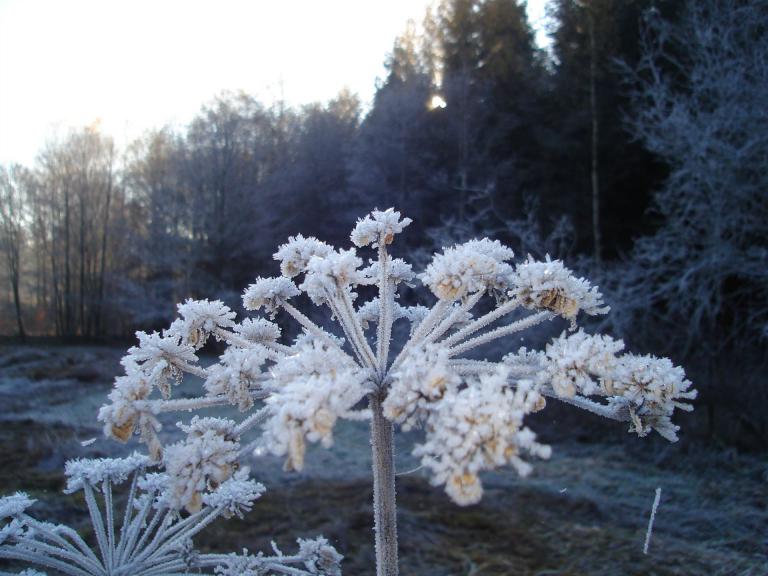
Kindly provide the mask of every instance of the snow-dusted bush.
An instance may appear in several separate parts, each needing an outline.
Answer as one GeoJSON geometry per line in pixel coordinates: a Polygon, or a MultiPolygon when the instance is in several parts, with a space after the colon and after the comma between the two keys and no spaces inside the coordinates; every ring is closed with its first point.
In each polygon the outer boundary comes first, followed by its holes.
{"type": "MultiPolygon", "coordinates": [[[[125,370],[99,415],[105,434],[125,443],[133,433],[148,445],[151,461],[165,469],[161,505],[194,519],[219,509],[237,513],[240,508],[228,500],[232,482],[247,483],[247,470],[239,464],[255,446],[286,458],[286,470],[302,470],[307,444],[333,445],[333,429],[339,419],[370,419],[374,464],[374,510],[378,575],[398,573],[393,450],[393,427],[424,429],[426,439],[413,449],[433,478],[459,506],[477,503],[483,495],[481,472],[509,464],[522,476],[532,472],[531,458],[548,458],[551,452],[524,423],[526,415],[544,409],[550,397],[630,425],[630,431],[643,436],[654,430],[673,442],[678,428],[670,420],[676,408],[688,410],[695,395],[682,370],[665,359],[622,354],[622,342],[575,329],[580,314],[595,315],[608,313],[599,290],[555,260],[513,262],[513,251],[494,240],[474,240],[442,250],[418,278],[434,295],[431,307],[406,307],[398,304],[398,284],[412,283],[416,277],[405,260],[393,259],[387,248],[411,221],[393,210],[373,212],[357,223],[350,237],[357,248],[373,248],[373,260],[366,264],[354,249],[336,250],[315,238],[293,237],[274,254],[284,276],[258,279],[242,295],[245,309],[266,312],[272,319],[280,309],[299,323],[303,332],[291,343],[281,342],[281,330],[265,318],[247,318],[235,325],[233,313],[222,302],[187,302],[179,306],[180,318],[161,334],[138,333],[139,346],[130,349],[123,361],[125,370]],[[240,421],[196,416],[182,428],[188,439],[163,447],[157,416],[164,412],[198,410],[230,404],[245,414],[240,421]],[[540,352],[519,348],[519,332],[559,318],[566,320],[566,331],[540,352]],[[204,379],[204,394],[196,399],[172,399],[171,390],[185,372],[204,379]],[[195,352],[210,336],[228,344],[217,365],[201,368],[195,352]],[[299,310],[301,294],[317,306],[327,307],[332,321],[321,327],[299,310]],[[485,345],[503,343],[513,349],[497,360],[479,360],[474,357],[485,345]],[[408,340],[393,351],[392,329],[397,320],[410,324],[408,340]],[[377,296],[363,303],[357,291],[376,287],[377,296]],[[484,297],[490,296],[491,311],[473,314],[484,297]],[[245,435],[260,428],[261,438],[244,445],[245,435]]],[[[312,574],[335,573],[339,556],[323,540],[301,544],[298,557],[312,574]],[[310,567],[308,549],[320,559],[310,567]]],[[[258,560],[231,559],[230,568],[242,562],[242,573],[260,573],[247,564],[258,560]]]]}

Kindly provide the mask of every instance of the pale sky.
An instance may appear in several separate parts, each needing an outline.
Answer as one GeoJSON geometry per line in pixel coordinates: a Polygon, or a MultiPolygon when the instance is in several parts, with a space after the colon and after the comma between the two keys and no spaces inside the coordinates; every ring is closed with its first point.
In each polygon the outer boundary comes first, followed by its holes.
{"type": "MultiPolygon", "coordinates": [[[[373,96],[376,78],[384,75],[383,60],[410,17],[420,23],[430,0],[42,0],[0,0],[0,164],[15,162],[30,164],[47,139],[66,130],[100,121],[104,131],[114,136],[120,146],[151,128],[166,124],[185,125],[208,100],[224,90],[245,90],[267,104],[279,98],[282,92],[289,104],[300,104],[331,99],[346,85],[367,104],[373,96]]],[[[529,18],[534,26],[543,22],[545,0],[529,0],[529,18]]]]}

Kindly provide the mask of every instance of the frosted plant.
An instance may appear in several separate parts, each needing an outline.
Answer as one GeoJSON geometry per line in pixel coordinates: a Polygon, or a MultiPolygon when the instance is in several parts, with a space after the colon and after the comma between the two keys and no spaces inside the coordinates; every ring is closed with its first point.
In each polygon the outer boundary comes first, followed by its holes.
{"type": "MultiPolygon", "coordinates": [[[[69,461],[66,466],[66,493],[83,492],[93,526],[96,547],[89,546],[76,531],[66,525],[40,522],[26,512],[36,502],[22,492],[0,499],[0,558],[24,562],[56,573],[77,576],[169,576],[190,574],[249,575],[285,574],[292,575],[338,575],[341,557],[322,537],[315,540],[299,540],[299,552],[288,557],[273,545],[274,554],[208,554],[195,551],[192,539],[219,517],[244,516],[264,491],[264,486],[248,478],[248,469],[244,468],[230,475],[228,479],[203,495],[193,513],[183,517],[178,508],[177,482],[167,473],[148,471],[152,464],[149,458],[135,454],[129,458],[69,461]],[[119,514],[115,509],[113,488],[130,480],[127,501],[122,514],[122,525],[117,527],[119,514]]],[[[41,573],[29,568],[20,574],[30,576],[41,573]]]]}
{"type": "MultiPolygon", "coordinates": [[[[599,290],[555,260],[513,262],[514,252],[498,242],[482,238],[444,249],[418,277],[407,262],[391,257],[389,247],[411,221],[392,209],[374,212],[358,221],[350,237],[356,248],[339,251],[314,238],[293,237],[274,254],[283,276],[257,279],[242,294],[246,310],[266,313],[273,321],[280,310],[299,324],[302,333],[292,342],[286,342],[277,324],[258,316],[235,323],[233,312],[220,302],[189,301],[179,306],[180,318],[161,334],[138,333],[139,343],[124,359],[125,375],[116,379],[110,402],[98,413],[106,434],[125,443],[134,432],[148,445],[151,460],[164,465],[168,483],[167,504],[197,517],[233,479],[246,482],[241,462],[254,447],[286,458],[286,470],[302,470],[308,442],[332,447],[334,425],[341,419],[370,419],[373,456],[375,529],[377,574],[390,576],[398,574],[393,448],[393,427],[424,429],[425,439],[413,449],[436,485],[444,486],[448,496],[461,506],[478,502],[483,495],[481,472],[510,464],[523,477],[532,471],[531,458],[548,458],[551,452],[524,423],[526,415],[545,408],[549,397],[630,425],[630,431],[643,436],[654,430],[673,442],[678,428],[670,420],[676,408],[687,410],[696,394],[682,371],[668,360],[622,354],[623,342],[575,330],[579,316],[608,313],[599,290]],[[244,414],[240,421],[196,417],[182,428],[188,439],[162,448],[158,416],[164,412],[198,410],[231,404],[244,414]],[[566,320],[566,331],[540,351],[519,348],[519,333],[558,318],[566,320]],[[436,298],[430,307],[400,305],[398,288],[419,279],[436,298]],[[185,372],[204,380],[204,394],[196,398],[172,399],[172,386],[185,372]],[[204,369],[194,352],[211,337],[228,344],[218,363],[204,369]],[[302,311],[310,304],[328,309],[328,321],[318,324],[302,311]],[[405,342],[393,342],[393,324],[400,320],[410,325],[405,342]],[[356,250],[370,247],[372,258],[366,263],[356,250]],[[507,354],[494,360],[477,358],[501,350],[507,354]],[[377,293],[363,303],[359,294],[377,293]],[[258,428],[262,436],[246,440],[258,428]]],[[[300,544],[300,551],[315,549],[315,574],[336,565],[337,554],[323,541],[300,544]]],[[[261,574],[251,559],[231,560],[229,573],[261,574]]]]}

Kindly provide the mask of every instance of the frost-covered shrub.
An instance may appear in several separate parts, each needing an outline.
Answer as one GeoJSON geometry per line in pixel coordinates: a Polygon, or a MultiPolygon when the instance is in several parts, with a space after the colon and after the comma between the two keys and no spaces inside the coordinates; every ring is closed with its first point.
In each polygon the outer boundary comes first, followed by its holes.
{"type": "MultiPolygon", "coordinates": [[[[242,295],[245,309],[272,317],[281,309],[298,322],[303,332],[292,342],[281,341],[282,331],[265,317],[246,318],[235,324],[233,312],[221,302],[189,301],[179,306],[181,318],[160,334],[138,333],[139,346],[130,349],[123,361],[125,370],[98,416],[106,435],[124,443],[134,433],[147,445],[151,461],[165,469],[163,505],[195,517],[218,502],[231,481],[248,482],[240,463],[255,446],[286,458],[286,470],[302,470],[308,443],[332,447],[334,425],[341,419],[370,419],[374,466],[374,509],[378,574],[398,574],[392,434],[395,426],[424,429],[425,440],[414,448],[435,485],[443,486],[449,497],[460,506],[478,502],[483,495],[481,472],[509,464],[523,477],[532,471],[531,458],[549,458],[551,451],[525,423],[526,415],[544,409],[550,398],[629,424],[632,432],[643,436],[654,430],[674,442],[678,428],[671,421],[675,408],[688,410],[696,394],[682,371],[668,360],[624,354],[622,342],[577,330],[578,316],[608,313],[599,290],[555,260],[513,262],[514,253],[497,241],[475,240],[444,249],[418,277],[404,260],[393,259],[387,248],[411,221],[392,209],[374,212],[359,221],[350,236],[357,248],[373,248],[373,259],[366,264],[355,248],[339,251],[318,240],[297,235],[275,253],[283,276],[257,279],[242,295]],[[182,428],[188,439],[162,447],[158,417],[162,412],[198,410],[230,404],[245,415],[240,421],[196,416],[182,428]],[[539,352],[519,347],[519,332],[559,318],[566,320],[566,331],[539,352]],[[433,294],[431,307],[399,305],[398,285],[412,284],[417,277],[433,294]],[[172,389],[185,372],[204,379],[203,396],[173,400],[172,389]],[[228,344],[218,363],[203,369],[195,351],[211,337],[228,344]],[[322,328],[299,310],[302,294],[315,306],[327,307],[333,322],[322,328]],[[513,349],[497,360],[477,360],[472,354],[500,340],[513,349]],[[396,320],[410,324],[408,340],[393,351],[392,330],[396,320]],[[363,303],[357,289],[370,286],[377,290],[377,296],[363,303]],[[481,299],[491,296],[492,310],[475,315],[481,299]],[[261,438],[246,444],[245,436],[260,428],[261,438]]],[[[317,550],[315,564],[304,562],[309,573],[334,573],[339,555],[322,540],[301,544],[299,557],[307,550],[317,550]]],[[[230,561],[244,574],[258,573],[245,558],[230,561]]]]}

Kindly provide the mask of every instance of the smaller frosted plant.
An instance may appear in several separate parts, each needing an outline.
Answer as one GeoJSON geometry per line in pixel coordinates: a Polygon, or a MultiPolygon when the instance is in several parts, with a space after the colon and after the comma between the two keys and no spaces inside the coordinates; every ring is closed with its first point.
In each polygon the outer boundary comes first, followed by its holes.
{"type": "MultiPolygon", "coordinates": [[[[544,409],[550,398],[630,425],[630,431],[644,437],[653,430],[675,442],[678,428],[671,420],[675,409],[689,410],[696,395],[682,369],[665,359],[623,353],[623,343],[606,336],[588,334],[576,328],[579,316],[608,313],[599,290],[555,260],[513,262],[514,252],[497,241],[482,239],[443,249],[418,277],[406,261],[390,256],[389,247],[411,221],[391,209],[373,212],[358,222],[350,236],[357,249],[373,248],[373,259],[365,263],[354,248],[340,251],[314,238],[295,236],[275,252],[282,276],[258,279],[243,292],[244,308],[268,314],[235,322],[235,314],[220,301],[188,301],[178,306],[180,317],[161,333],[137,333],[139,343],[121,360],[125,370],[99,414],[106,435],[126,443],[134,433],[147,445],[151,460],[165,467],[163,505],[196,518],[219,509],[214,502],[231,482],[247,482],[240,460],[254,448],[263,448],[285,458],[285,470],[302,470],[308,442],[332,446],[334,425],[341,419],[371,420],[377,574],[392,576],[398,574],[393,427],[424,429],[425,439],[413,449],[436,484],[458,505],[473,505],[483,497],[482,472],[510,464],[523,477],[532,471],[531,458],[549,458],[551,451],[525,423],[526,415],[544,409]],[[162,446],[158,416],[163,412],[199,410],[230,404],[245,415],[239,420],[195,417],[181,428],[188,438],[166,447],[162,446]],[[566,330],[540,351],[519,347],[519,333],[559,318],[566,320],[566,330]],[[397,295],[400,284],[413,285],[418,278],[436,298],[430,307],[401,305],[397,295]],[[172,399],[172,389],[186,373],[203,379],[204,394],[198,398],[172,399]],[[216,364],[202,368],[195,353],[212,337],[228,346],[216,364]],[[295,320],[303,330],[293,342],[283,342],[281,329],[272,321],[280,310],[295,320]],[[330,322],[318,324],[300,309],[302,296],[329,312],[330,322]],[[393,352],[393,323],[408,323],[407,340],[393,352]],[[244,443],[247,435],[260,428],[262,437],[244,443]],[[375,290],[377,294],[363,303],[359,294],[375,290]],[[497,354],[492,361],[478,354],[497,354]]],[[[312,574],[333,573],[337,556],[325,542],[301,543],[298,558],[319,546],[332,568],[308,568],[312,574]]],[[[232,560],[242,574],[262,574],[245,559],[232,560]]]]}
{"type": "MultiPolygon", "coordinates": [[[[341,557],[324,539],[300,540],[298,554],[286,556],[273,544],[273,555],[252,554],[204,554],[195,550],[192,539],[219,517],[244,516],[264,491],[264,486],[248,478],[248,468],[240,469],[202,497],[191,514],[183,517],[177,506],[179,498],[167,473],[152,471],[150,458],[136,454],[127,458],[69,461],[66,466],[66,493],[83,492],[95,534],[96,548],[89,546],[76,531],[64,525],[38,521],[26,512],[36,502],[22,492],[0,499],[0,558],[24,562],[58,573],[76,576],[169,576],[206,573],[224,576],[252,576],[272,574],[338,576],[341,557]],[[113,491],[114,486],[129,482],[128,497],[122,516],[122,523],[118,530],[113,491]]],[[[40,573],[30,569],[20,573],[29,576],[40,573]]]]}

